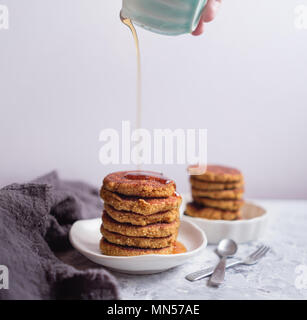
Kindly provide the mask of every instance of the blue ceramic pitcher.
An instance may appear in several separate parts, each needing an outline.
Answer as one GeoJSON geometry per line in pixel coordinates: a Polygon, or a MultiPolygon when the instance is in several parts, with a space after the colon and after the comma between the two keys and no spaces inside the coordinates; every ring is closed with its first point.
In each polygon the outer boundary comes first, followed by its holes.
{"type": "Polygon", "coordinates": [[[134,23],[150,31],[167,35],[178,35],[188,33],[190,33],[195,30],[199,22],[205,5],[208,0],[123,0],[121,15],[126,18],[130,18],[134,23]]]}

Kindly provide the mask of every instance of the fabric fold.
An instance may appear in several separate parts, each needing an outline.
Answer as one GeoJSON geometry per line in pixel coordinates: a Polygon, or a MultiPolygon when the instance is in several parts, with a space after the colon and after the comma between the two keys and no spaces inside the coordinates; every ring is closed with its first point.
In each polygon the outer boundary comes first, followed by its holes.
{"type": "Polygon", "coordinates": [[[117,281],[108,271],[90,262],[70,247],[68,236],[71,225],[77,220],[101,216],[102,206],[97,189],[83,182],[66,181],[59,178],[57,172],[54,171],[29,183],[23,184],[13,184],[0,189],[0,264],[9,267],[9,290],[0,290],[0,299],[119,299],[117,281]]]}

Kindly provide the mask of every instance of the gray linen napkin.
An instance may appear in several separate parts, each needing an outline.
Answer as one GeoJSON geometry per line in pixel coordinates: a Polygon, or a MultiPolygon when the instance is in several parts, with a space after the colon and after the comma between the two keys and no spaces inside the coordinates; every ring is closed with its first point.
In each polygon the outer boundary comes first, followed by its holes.
{"type": "Polygon", "coordinates": [[[9,271],[9,289],[0,288],[0,300],[13,299],[118,299],[118,284],[111,274],[102,268],[90,262],[70,247],[68,239],[68,232],[73,222],[80,219],[97,217],[101,215],[102,206],[97,189],[82,182],[62,181],[55,171],[30,183],[22,184],[13,184],[0,189],[0,265],[6,266],[9,271]]]}

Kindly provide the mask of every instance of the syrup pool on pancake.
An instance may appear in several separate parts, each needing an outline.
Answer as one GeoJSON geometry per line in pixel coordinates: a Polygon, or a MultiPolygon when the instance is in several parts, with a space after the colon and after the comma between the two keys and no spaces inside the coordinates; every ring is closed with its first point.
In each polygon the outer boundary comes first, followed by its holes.
{"type": "Polygon", "coordinates": [[[125,175],[124,177],[131,180],[153,180],[163,184],[167,184],[171,183],[172,180],[166,177],[161,173],[146,171],[136,170],[138,171],[131,171],[126,174],[125,175]]]}

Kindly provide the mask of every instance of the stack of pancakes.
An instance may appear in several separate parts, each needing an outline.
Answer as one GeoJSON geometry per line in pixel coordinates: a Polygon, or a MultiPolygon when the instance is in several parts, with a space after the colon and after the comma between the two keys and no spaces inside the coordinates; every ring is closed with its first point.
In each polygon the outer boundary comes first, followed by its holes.
{"type": "Polygon", "coordinates": [[[130,171],[114,172],[105,177],[100,193],[104,203],[104,207],[101,230],[103,237],[100,243],[101,252],[107,255],[118,256],[131,256],[149,254],[171,254],[176,241],[179,225],[179,209],[182,199],[176,192],[176,184],[161,174],[153,172],[130,171]]]}
{"type": "Polygon", "coordinates": [[[244,188],[244,181],[242,173],[236,169],[223,166],[213,165],[208,165],[206,173],[199,175],[190,175],[190,181],[191,185],[193,202],[187,203],[185,214],[190,216],[218,220],[235,220],[240,219],[241,215],[240,210],[244,203],[243,198],[244,188]]]}

